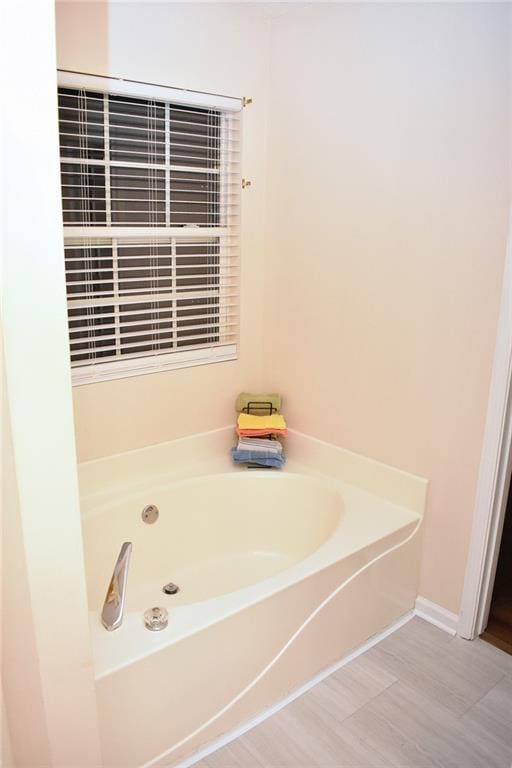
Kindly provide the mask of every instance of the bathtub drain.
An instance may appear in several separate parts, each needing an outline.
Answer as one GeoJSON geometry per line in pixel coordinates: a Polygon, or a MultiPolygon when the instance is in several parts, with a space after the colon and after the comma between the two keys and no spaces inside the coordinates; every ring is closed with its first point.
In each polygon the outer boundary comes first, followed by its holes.
{"type": "Polygon", "coordinates": [[[165,594],[172,595],[177,594],[179,591],[179,586],[171,582],[163,586],[163,591],[165,594]]]}

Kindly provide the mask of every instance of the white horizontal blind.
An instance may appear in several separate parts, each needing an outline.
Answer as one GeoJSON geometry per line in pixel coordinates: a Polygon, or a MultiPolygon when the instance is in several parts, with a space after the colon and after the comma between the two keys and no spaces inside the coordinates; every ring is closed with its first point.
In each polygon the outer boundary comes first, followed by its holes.
{"type": "Polygon", "coordinates": [[[97,91],[98,78],[94,78],[95,91],[89,89],[86,75],[74,80],[66,72],[65,85],[59,85],[59,120],[66,275],[71,361],[75,384],[236,357],[238,326],[240,179],[240,120],[237,112],[144,97],[129,95],[127,81],[123,81],[123,94],[97,91]]]}

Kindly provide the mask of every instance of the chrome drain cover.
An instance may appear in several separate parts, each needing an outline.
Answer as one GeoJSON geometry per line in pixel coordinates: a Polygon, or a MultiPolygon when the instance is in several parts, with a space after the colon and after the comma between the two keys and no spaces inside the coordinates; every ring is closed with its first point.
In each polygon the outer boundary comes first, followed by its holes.
{"type": "Polygon", "coordinates": [[[164,593],[169,595],[173,595],[178,593],[180,589],[179,586],[171,582],[165,585],[164,584],[163,591],[164,593]]]}

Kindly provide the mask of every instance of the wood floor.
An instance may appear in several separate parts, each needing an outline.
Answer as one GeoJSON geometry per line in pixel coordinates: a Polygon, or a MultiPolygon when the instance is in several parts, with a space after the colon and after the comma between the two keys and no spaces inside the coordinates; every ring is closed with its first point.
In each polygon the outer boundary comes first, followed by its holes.
{"type": "Polygon", "coordinates": [[[512,487],[509,492],[500,548],[487,627],[482,637],[499,648],[512,654],[512,516],[512,487]]]}
{"type": "Polygon", "coordinates": [[[255,728],[196,764],[197,768],[392,768],[512,768],[512,656],[480,640],[470,642],[448,635],[417,617],[399,630],[255,728]]]}
{"type": "Polygon", "coordinates": [[[486,630],[482,636],[486,641],[491,643],[502,650],[512,655],[512,596],[498,598],[493,602],[486,630]]]}

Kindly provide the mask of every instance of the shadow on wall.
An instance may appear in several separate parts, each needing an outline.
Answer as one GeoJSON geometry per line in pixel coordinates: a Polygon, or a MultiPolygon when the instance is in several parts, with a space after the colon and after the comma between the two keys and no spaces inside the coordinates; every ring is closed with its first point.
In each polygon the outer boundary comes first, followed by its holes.
{"type": "MultiPolygon", "coordinates": [[[[84,41],[94,41],[94,51],[95,69],[91,74],[109,75],[109,3],[81,2],[76,3],[66,2],[56,2],[56,16],[57,38],[61,29],[65,30],[67,49],[79,51],[84,48],[84,41]],[[79,14],[80,23],[76,23],[77,14],[79,14]]],[[[58,67],[66,69],[68,65],[61,63],[58,56],[58,67]]]]}

